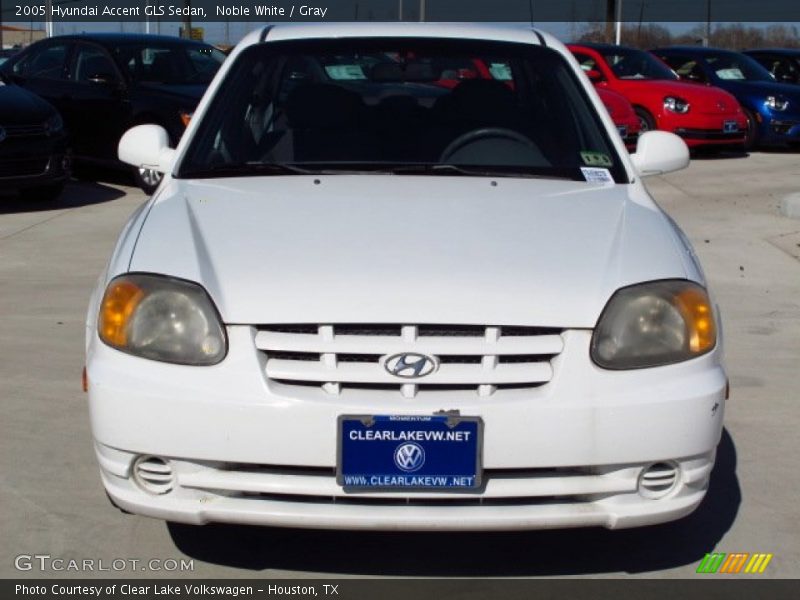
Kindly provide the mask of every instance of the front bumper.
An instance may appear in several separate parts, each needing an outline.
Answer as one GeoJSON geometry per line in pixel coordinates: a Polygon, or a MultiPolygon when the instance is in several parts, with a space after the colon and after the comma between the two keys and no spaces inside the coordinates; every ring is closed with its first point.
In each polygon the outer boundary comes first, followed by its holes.
{"type": "Polygon", "coordinates": [[[0,185],[9,190],[19,190],[62,183],[69,178],[71,171],[71,161],[66,144],[66,137],[64,134],[50,137],[42,136],[26,138],[7,138],[0,147],[0,185]]]}
{"type": "Polygon", "coordinates": [[[254,350],[255,331],[247,326],[229,327],[229,356],[216,367],[194,368],[152,362],[116,352],[94,339],[90,346],[88,366],[92,428],[104,486],[114,501],[125,510],[158,518],[197,524],[211,521],[314,528],[439,530],[520,529],[580,526],[631,527],[668,521],[689,514],[704,497],[722,427],[726,382],[718,348],[704,357],[669,367],[623,372],[607,372],[591,364],[588,351],[591,331],[565,330],[563,352],[553,359],[553,380],[535,390],[505,390],[488,398],[457,391],[425,394],[409,399],[370,390],[349,390],[333,397],[314,387],[289,393],[265,379],[263,358],[254,350]],[[475,493],[410,492],[347,492],[335,484],[336,422],[340,414],[427,414],[451,409],[483,418],[485,487],[475,493]],[[133,480],[135,458],[142,455],[163,457],[171,474],[170,492],[150,494],[133,480]],[[676,465],[676,484],[665,497],[651,500],[637,492],[642,469],[659,461],[676,465]]]}
{"type": "Polygon", "coordinates": [[[688,147],[724,145],[735,145],[744,144],[747,126],[747,120],[743,113],[695,114],[689,113],[685,115],[673,115],[665,116],[666,125],[664,129],[672,132],[684,139],[688,147]],[[736,123],[736,131],[728,131],[725,123],[736,123]]]}

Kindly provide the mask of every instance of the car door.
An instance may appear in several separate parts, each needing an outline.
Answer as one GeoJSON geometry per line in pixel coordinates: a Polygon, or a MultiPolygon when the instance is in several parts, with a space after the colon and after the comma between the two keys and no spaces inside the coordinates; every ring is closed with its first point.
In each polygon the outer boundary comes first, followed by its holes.
{"type": "Polygon", "coordinates": [[[130,110],[126,92],[126,85],[122,75],[111,57],[102,46],[86,42],[79,42],[73,51],[69,66],[69,83],[65,101],[69,106],[69,111],[73,124],[74,151],[77,155],[105,161],[115,161],[117,157],[117,144],[123,132],[124,123],[128,123],[130,110]]]}

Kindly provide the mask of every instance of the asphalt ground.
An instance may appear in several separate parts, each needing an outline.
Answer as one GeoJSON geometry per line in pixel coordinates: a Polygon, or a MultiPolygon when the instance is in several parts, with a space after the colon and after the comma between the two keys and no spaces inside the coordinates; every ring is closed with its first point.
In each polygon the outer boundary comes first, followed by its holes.
{"type": "Polygon", "coordinates": [[[122,224],[146,197],[119,174],[100,173],[100,183],[73,182],[56,204],[37,204],[0,196],[0,536],[0,577],[160,577],[481,576],[692,577],[706,552],[767,552],[775,555],[762,577],[800,577],[800,511],[798,507],[800,430],[800,220],[780,216],[781,198],[800,189],[800,154],[785,152],[767,152],[748,155],[697,159],[684,171],[647,180],[652,194],[691,237],[722,309],[728,368],[732,389],[725,419],[726,425],[709,494],[696,513],[678,522],[644,529],[613,531],[598,529],[486,534],[365,533],[271,529],[216,525],[197,528],[123,514],[109,504],[102,489],[91,443],[86,396],[81,390],[85,311],[91,288],[108,257],[122,224]],[[14,559],[21,555],[48,555],[53,559],[93,560],[94,571],[42,570],[34,558],[31,570],[17,571],[14,559]],[[193,570],[179,573],[140,566],[152,559],[193,560],[193,570]],[[117,559],[129,562],[122,571],[98,571],[117,559]]]}

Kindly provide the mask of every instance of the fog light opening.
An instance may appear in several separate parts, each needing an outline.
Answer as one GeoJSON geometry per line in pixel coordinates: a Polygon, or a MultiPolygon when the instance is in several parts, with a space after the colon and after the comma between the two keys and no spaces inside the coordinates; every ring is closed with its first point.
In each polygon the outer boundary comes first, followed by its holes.
{"type": "Polygon", "coordinates": [[[174,486],[174,473],[171,466],[167,460],[156,456],[145,455],[137,458],[133,463],[132,474],[134,480],[139,487],[146,492],[156,495],[161,495],[171,492],[174,486]]]}
{"type": "Polygon", "coordinates": [[[638,485],[638,490],[640,495],[645,498],[652,499],[658,499],[663,498],[670,494],[678,485],[680,480],[680,469],[676,462],[659,462],[650,465],[642,470],[639,476],[638,485]]]}

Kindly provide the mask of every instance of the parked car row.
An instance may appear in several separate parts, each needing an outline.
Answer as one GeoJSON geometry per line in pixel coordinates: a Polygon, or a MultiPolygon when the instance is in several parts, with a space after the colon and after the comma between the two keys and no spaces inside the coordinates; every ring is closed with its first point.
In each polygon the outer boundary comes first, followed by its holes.
{"type": "MultiPolygon", "coordinates": [[[[36,190],[40,197],[53,197],[70,171],[70,162],[127,168],[117,158],[117,145],[123,133],[134,125],[151,123],[163,126],[173,147],[181,136],[195,108],[227,54],[204,43],[163,36],[106,33],[60,36],[37,42],[24,49],[4,51],[0,68],[5,87],[1,111],[14,113],[11,117],[0,116],[0,136],[19,138],[19,119],[38,119],[45,103],[27,102],[28,110],[16,110],[23,92],[11,88],[25,88],[53,106],[49,110],[64,122],[57,134],[49,125],[46,133],[28,135],[25,152],[18,154],[8,142],[0,150],[0,157],[14,153],[16,163],[2,162],[0,176],[21,190],[36,190]]],[[[753,50],[742,53],[699,47],[670,47],[647,51],[606,44],[573,44],[568,46],[593,84],[629,150],[634,150],[639,134],[656,128],[680,135],[690,148],[749,149],[759,144],[800,143],[800,50],[776,49],[753,50]]],[[[437,66],[437,79],[427,91],[431,103],[438,95],[470,81],[499,82],[514,90],[510,66],[477,56],[445,60],[437,66]]],[[[362,84],[373,69],[382,78],[392,75],[396,57],[373,55],[359,57],[357,64],[339,64],[334,56],[331,63],[318,68],[342,85],[362,84]]],[[[156,189],[164,175],[151,168],[136,168],[135,181],[148,195],[156,189]]],[[[292,66],[290,81],[283,93],[317,76],[299,61],[292,66]]],[[[384,108],[403,111],[410,107],[388,100],[384,108]]],[[[32,132],[46,129],[44,124],[32,121],[25,126],[32,132]]]]}
{"type": "Polygon", "coordinates": [[[623,95],[631,103],[640,123],[640,130],[660,129],[676,133],[691,147],[735,147],[750,149],[760,144],[793,144],[800,142],[800,50],[753,50],[746,54],[725,50],[692,46],[660,48],[650,52],[608,44],[571,44],[569,48],[598,90],[613,90],[623,95]]]}
{"type": "MultiPolygon", "coordinates": [[[[204,43],[164,36],[120,34],[82,34],[56,37],[35,43],[7,59],[0,67],[6,87],[28,90],[50,104],[63,120],[72,156],[76,163],[128,168],[117,159],[117,146],[123,133],[137,124],[154,123],[166,128],[172,144],[177,143],[196,106],[225,57],[222,52],[204,43]]],[[[153,193],[163,175],[152,169],[141,168],[134,171],[136,182],[146,193],[153,193]]],[[[9,104],[13,117],[1,117],[0,126],[6,127],[6,119],[25,118],[9,104]]],[[[5,90],[6,96],[21,97],[22,92],[5,90]]],[[[4,168],[20,174],[17,167],[4,163],[4,168]]],[[[42,154],[46,149],[46,143],[33,153],[42,154]]],[[[31,171],[39,169],[39,165],[31,165],[31,171]]],[[[35,106],[46,106],[43,101],[35,106]]]]}

